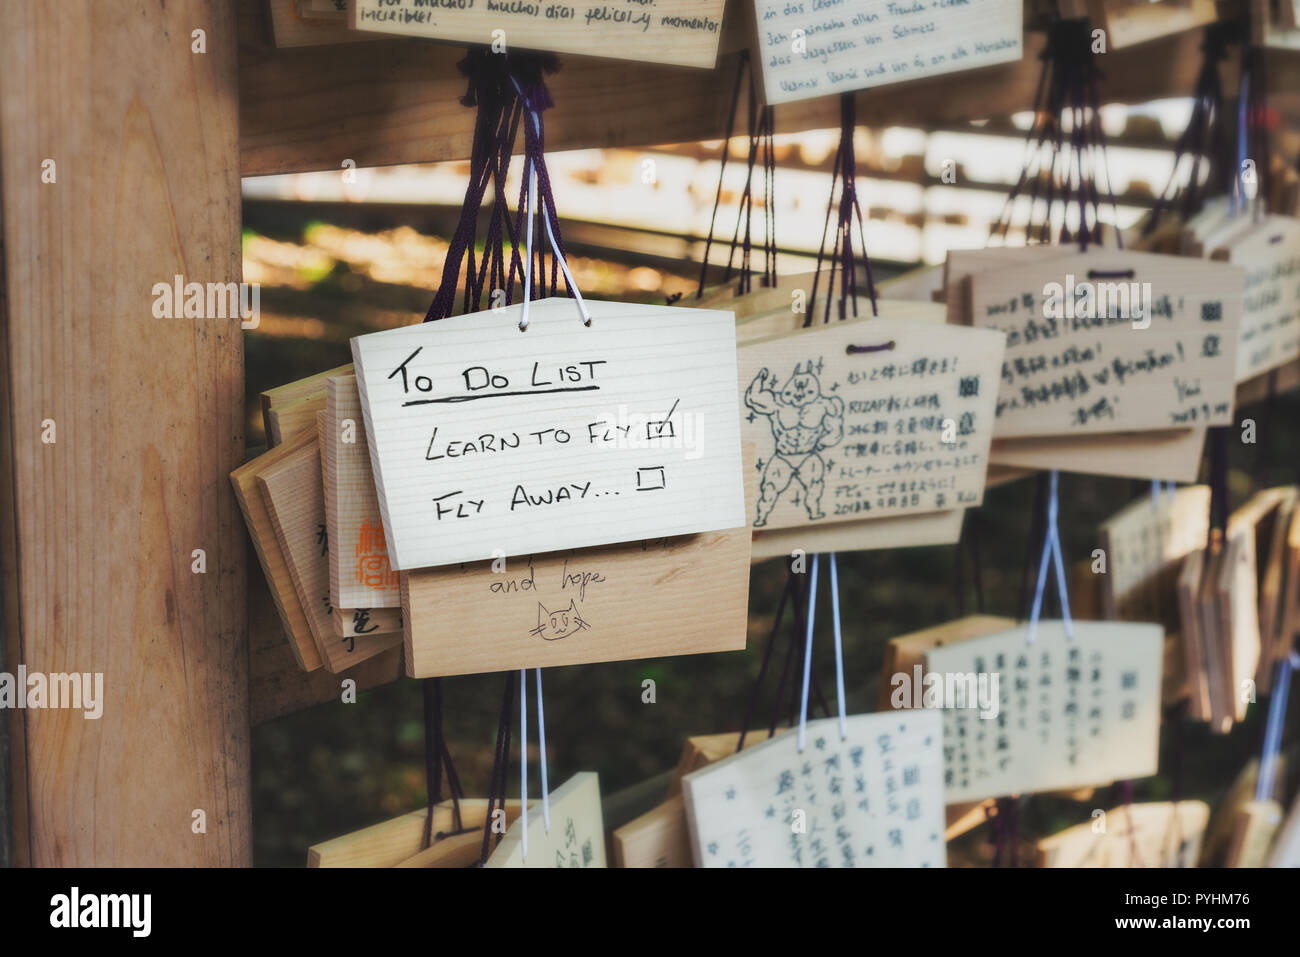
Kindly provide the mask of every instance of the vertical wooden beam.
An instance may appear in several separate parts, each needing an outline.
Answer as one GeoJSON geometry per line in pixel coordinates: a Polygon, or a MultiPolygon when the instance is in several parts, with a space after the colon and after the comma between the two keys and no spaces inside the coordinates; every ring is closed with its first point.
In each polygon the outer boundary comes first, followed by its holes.
{"type": "Polygon", "coordinates": [[[238,319],[154,317],[154,283],[240,281],[236,26],[230,4],[220,0],[4,1],[0,5],[0,159],[6,308],[0,333],[0,549],[7,670],[103,673],[103,717],[93,721],[74,710],[10,710],[15,863],[45,866],[251,864],[245,549],[227,473],[243,458],[242,335],[238,319]],[[206,573],[192,572],[194,549],[206,552],[206,573]],[[53,419],[56,442],[41,441],[44,421],[53,419]],[[54,160],[55,182],[41,181],[45,160],[54,160]],[[205,812],[206,834],[191,828],[196,810],[205,812]],[[201,29],[205,53],[191,49],[201,29]]]}

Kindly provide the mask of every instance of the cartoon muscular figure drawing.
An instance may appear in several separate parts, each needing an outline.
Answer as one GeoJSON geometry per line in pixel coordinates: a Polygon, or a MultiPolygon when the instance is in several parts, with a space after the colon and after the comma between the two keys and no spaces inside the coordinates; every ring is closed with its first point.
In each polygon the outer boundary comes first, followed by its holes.
{"type": "Polygon", "coordinates": [[[745,393],[745,405],[756,413],[767,417],[775,440],[775,450],[763,469],[754,527],[763,527],[781,495],[796,481],[804,490],[803,503],[811,520],[826,517],[820,508],[826,466],[820,452],[841,442],[844,434],[844,403],[839,397],[822,395],[820,381],[811,370],[801,371],[799,365],[778,392],[774,390],[775,379],[766,368],[761,369],[745,393]]]}

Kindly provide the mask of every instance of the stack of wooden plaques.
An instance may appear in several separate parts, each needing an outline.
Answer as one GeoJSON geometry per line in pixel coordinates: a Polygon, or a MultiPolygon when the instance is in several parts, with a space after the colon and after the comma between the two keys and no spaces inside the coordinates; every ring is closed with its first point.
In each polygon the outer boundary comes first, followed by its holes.
{"type": "Polygon", "coordinates": [[[375,602],[342,601],[331,577],[332,555],[325,479],[321,453],[326,401],[325,381],[338,369],[269,391],[262,396],[264,422],[271,449],[232,472],[232,483],[273,599],[297,661],[307,672],[322,667],[331,672],[341,672],[401,645],[400,610],[375,602]]]}
{"type": "Polygon", "coordinates": [[[1187,555],[1206,548],[1209,528],[1210,488],[1203,485],[1182,487],[1171,492],[1160,490],[1139,498],[1100,525],[1100,541],[1104,563],[1082,579],[1097,585],[1101,617],[1110,620],[1141,621],[1160,623],[1166,632],[1162,702],[1167,708],[1189,696],[1189,676],[1185,641],[1181,631],[1178,579],[1187,555]]]}
{"type": "Polygon", "coordinates": [[[1294,542],[1300,539],[1295,487],[1282,487],[1260,491],[1230,517],[1225,535],[1214,530],[1206,547],[1190,552],[1183,562],[1177,588],[1192,717],[1210,722],[1212,730],[1225,734],[1245,713],[1261,688],[1267,688],[1277,658],[1289,650],[1297,628],[1297,561],[1294,542]]]}

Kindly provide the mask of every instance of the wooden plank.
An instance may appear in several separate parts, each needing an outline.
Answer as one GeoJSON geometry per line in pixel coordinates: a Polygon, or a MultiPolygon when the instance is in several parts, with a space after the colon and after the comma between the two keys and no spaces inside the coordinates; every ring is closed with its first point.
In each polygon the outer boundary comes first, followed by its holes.
{"type": "MultiPolygon", "coordinates": [[[[677,766],[671,779],[667,793],[669,798],[680,794],[682,778],[686,775],[707,766],[736,752],[740,736],[740,732],[726,732],[713,734],[689,736],[686,740],[677,766]]],[[[756,728],[750,730],[745,739],[745,749],[768,739],[768,733],[762,729],[756,728]]],[[[783,734],[788,729],[776,728],[776,734],[783,734]]]]}
{"type": "Polygon", "coordinates": [[[1103,612],[1107,618],[1124,618],[1130,620],[1162,620],[1147,616],[1153,612],[1152,602],[1142,600],[1149,591],[1162,586],[1168,572],[1175,566],[1180,566],[1190,551],[1204,549],[1208,538],[1210,491],[1207,485],[1178,488],[1173,495],[1142,496],[1102,523],[1100,527],[1101,544],[1107,557],[1106,573],[1102,578],[1103,612]]]}
{"type": "Polygon", "coordinates": [[[349,0],[348,25],[356,31],[373,31],[465,43],[547,51],[710,69],[716,64],[725,0],[656,0],[653,6],[642,4],[612,6],[600,0],[570,0],[564,3],[505,3],[477,8],[472,4],[445,4],[435,8],[424,0],[349,0]]]}
{"type": "Polygon", "coordinates": [[[316,415],[325,408],[326,394],[323,388],[294,401],[274,406],[263,411],[268,446],[273,448],[296,436],[304,434],[314,434],[316,430],[316,415]]]}
{"type": "Polygon", "coordinates": [[[328,379],[337,376],[353,374],[352,364],[348,364],[261,392],[259,396],[265,431],[269,439],[272,432],[267,416],[270,411],[307,397],[324,388],[328,379]]]}
{"type": "MultiPolygon", "coordinates": [[[[969,0],[965,4],[931,5],[894,3],[889,0],[852,0],[833,4],[803,3],[786,0],[755,0],[754,13],[756,24],[754,62],[758,64],[766,103],[779,104],[924,78],[1019,60],[1022,52],[1023,10],[1021,0],[969,0]]],[[[966,76],[948,79],[965,82],[966,76]]]]}
{"type": "Polygon", "coordinates": [[[1246,268],[1242,318],[1237,347],[1236,380],[1243,382],[1300,358],[1300,220],[1285,216],[1268,216],[1228,244],[1226,261],[1246,268]]]}
{"type": "Polygon", "coordinates": [[[1209,815],[1209,806],[1200,801],[1182,801],[1124,805],[1105,812],[1103,817],[1079,824],[1039,841],[1037,846],[1040,867],[1196,867],[1209,815]]]}
{"type": "Polygon", "coordinates": [[[307,673],[321,667],[322,661],[313,639],[307,617],[296,591],[268,510],[256,483],[256,478],[260,471],[281,461],[311,442],[311,434],[304,434],[297,439],[276,448],[246,463],[231,473],[231,481],[271,597],[290,648],[300,667],[307,673]]]}
{"type": "Polygon", "coordinates": [[[944,740],[953,744],[946,751],[947,785],[944,792],[949,802],[973,801],[1004,794],[1075,788],[1120,779],[1144,777],[1156,773],[1164,631],[1159,625],[1112,622],[1073,621],[1073,637],[1068,639],[1061,621],[1040,621],[1031,647],[1027,626],[944,645],[925,652],[928,691],[930,672],[940,672],[938,686],[973,687],[977,677],[986,673],[993,709],[986,709],[984,689],[979,689],[979,701],[948,699],[952,692],[944,691],[944,740]],[[999,698],[993,675],[1006,683],[1006,693],[999,698]],[[1067,707],[1077,694],[1078,708],[1067,707]],[[1042,721],[1042,712],[1050,712],[1051,721],[1042,721]]]}
{"type": "Polygon", "coordinates": [[[936,711],[916,711],[902,714],[877,713],[848,716],[843,734],[837,718],[808,721],[805,733],[778,735],[685,776],[682,782],[694,861],[698,867],[815,867],[945,866],[942,715],[936,711]]]}
{"type": "Polygon", "coordinates": [[[408,673],[417,678],[744,649],[749,575],[749,534],[741,528],[595,549],[585,549],[403,573],[403,614],[408,673]]]}
{"type": "Polygon", "coordinates": [[[1276,868],[1291,868],[1300,867],[1300,795],[1297,795],[1278,832],[1268,860],[1268,866],[1276,868]]]}
{"type": "Polygon", "coordinates": [[[375,633],[344,639],[334,634],[328,584],[328,548],[324,517],[323,487],[317,440],[311,435],[305,444],[257,474],[256,481],[265,501],[272,524],[324,667],[335,674],[399,644],[401,635],[392,632],[384,634],[375,633]]]}
{"type": "MultiPolygon", "coordinates": [[[[399,867],[421,853],[427,814],[425,807],[342,836],[312,845],[308,850],[307,866],[328,868],[347,867],[399,867]]],[[[459,803],[462,827],[481,828],[486,817],[487,798],[463,798],[459,803]]],[[[449,798],[435,806],[431,830],[433,835],[452,831],[455,827],[455,805],[449,798]]],[[[505,806],[507,821],[518,816],[520,804],[519,800],[508,800],[505,806]]],[[[482,835],[478,830],[477,834],[480,844],[482,835]]]]}
{"type": "Polygon", "coordinates": [[[541,801],[531,802],[529,810],[511,825],[505,836],[492,852],[484,866],[491,868],[525,867],[530,868],[606,868],[605,838],[598,775],[594,772],[579,772],[549,794],[550,828],[546,828],[541,801]],[[527,853],[524,846],[524,829],[527,824],[527,853]]]}
{"type": "Polygon", "coordinates": [[[1284,810],[1278,802],[1269,799],[1250,801],[1241,806],[1234,822],[1232,836],[1228,849],[1225,866],[1239,868],[1258,868],[1266,865],[1274,838],[1283,822],[1284,810]]]}
{"type": "MultiPolygon", "coordinates": [[[[468,158],[475,112],[459,105],[466,83],[455,67],[460,51],[402,39],[277,51],[268,41],[259,0],[237,0],[239,27],[241,173],[245,175],[340,168],[344,157],[366,166],[468,158]]],[[[645,145],[719,138],[725,130],[736,58],[726,55],[711,75],[677,67],[565,57],[565,67],[547,80],[557,106],[546,114],[547,149],[645,145]]],[[[1021,60],[965,75],[959,84],[944,76],[857,94],[857,120],[866,125],[912,124],[929,126],[1028,109],[1037,86],[1044,36],[1027,33],[1021,60]]],[[[1188,33],[1146,44],[1136,50],[1108,53],[1101,93],[1107,102],[1142,102],[1163,96],[1186,96],[1200,65],[1199,35],[1188,33]],[[1151,62],[1165,63],[1167,69],[1151,70],[1151,62]]],[[[776,111],[777,133],[839,126],[839,101],[833,95],[776,111]]],[[[1270,63],[1270,82],[1277,90],[1295,86],[1296,69],[1270,63]]]]}
{"type": "Polygon", "coordinates": [[[688,868],[693,866],[686,815],[682,797],[678,794],[614,831],[611,836],[611,850],[615,868],[688,868]]]}
{"type": "Polygon", "coordinates": [[[1217,17],[1215,0],[1166,0],[1160,3],[1149,0],[1087,0],[1087,9],[1093,23],[1106,29],[1107,50],[1117,50],[1148,42],[1169,35],[1195,29],[1215,21],[1217,17]]]}
{"type": "Polygon", "coordinates": [[[1054,469],[1087,474],[1185,482],[1195,482],[1199,472],[1206,431],[1201,428],[1094,435],[1069,435],[1020,438],[995,438],[990,451],[990,468],[1012,466],[1023,469],[1047,470],[1054,469]]]}
{"type": "Polygon", "coordinates": [[[982,499],[1004,343],[1001,333],[961,327],[947,329],[937,338],[933,321],[906,319],[872,319],[854,322],[838,322],[747,343],[740,351],[744,441],[757,444],[761,472],[758,501],[751,513],[751,527],[787,527],[976,506],[982,499]]]}
{"type": "Polygon", "coordinates": [[[959,541],[965,509],[950,509],[851,522],[840,522],[824,526],[754,530],[751,557],[755,562],[778,556],[790,556],[797,548],[807,554],[836,551],[880,550],[905,547],[951,544],[959,541]]]}
{"type": "Polygon", "coordinates": [[[1232,422],[1236,340],[1240,320],[1245,271],[1240,267],[1157,254],[1101,250],[970,276],[973,324],[1007,333],[1007,356],[998,406],[997,436],[1072,435],[1224,425],[1232,422]]]}
{"type": "Polygon", "coordinates": [[[972,615],[893,638],[886,644],[881,669],[881,680],[876,707],[878,711],[913,707],[916,701],[907,691],[924,684],[925,655],[931,650],[953,644],[1000,633],[1015,627],[1015,619],[988,615],[972,615]]]}
{"type": "Polygon", "coordinates": [[[328,379],[324,430],[321,437],[326,519],[330,544],[329,581],[331,600],[336,608],[398,608],[402,601],[397,572],[391,568],[371,465],[364,419],[355,376],[349,375],[328,379]]]}
{"type": "Polygon", "coordinates": [[[400,570],[737,528],[745,524],[734,322],[731,313],[591,300],[581,315],[572,300],[558,297],[517,305],[364,335],[351,340],[370,454],[391,567],[400,570]]]}
{"type": "Polygon", "coordinates": [[[238,169],[228,160],[238,147],[235,24],[228,4],[178,0],[130,11],[92,2],[5,4],[0,56],[6,65],[0,96],[0,136],[6,313],[0,343],[0,421],[12,424],[0,449],[7,668],[104,673],[104,717],[85,721],[55,712],[12,710],[8,716],[14,746],[15,864],[50,867],[250,865],[247,643],[244,624],[245,556],[239,513],[226,482],[243,455],[243,344],[238,320],[153,318],[152,287],[193,269],[190,281],[232,282],[240,280],[238,169]],[[191,53],[191,30],[205,30],[206,54],[191,53]],[[43,185],[38,177],[46,160],[56,162],[57,181],[43,185]],[[205,811],[206,834],[191,831],[194,809],[205,811]],[[56,423],[56,442],[39,441],[46,418],[56,423]],[[206,554],[204,574],[193,571],[200,547],[206,554]]]}

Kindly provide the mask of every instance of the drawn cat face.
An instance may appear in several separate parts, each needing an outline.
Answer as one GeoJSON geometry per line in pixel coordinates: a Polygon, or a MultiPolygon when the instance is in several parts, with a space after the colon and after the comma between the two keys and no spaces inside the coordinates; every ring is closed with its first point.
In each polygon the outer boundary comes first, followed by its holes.
{"type": "Polygon", "coordinates": [[[800,407],[807,405],[816,399],[820,394],[820,383],[815,374],[795,372],[783,386],[780,393],[780,398],[785,404],[800,407]]]}
{"type": "Polygon", "coordinates": [[[549,612],[539,601],[538,606],[538,626],[529,633],[549,641],[556,640],[570,636],[588,627],[578,611],[572,598],[568,607],[549,612]]]}

